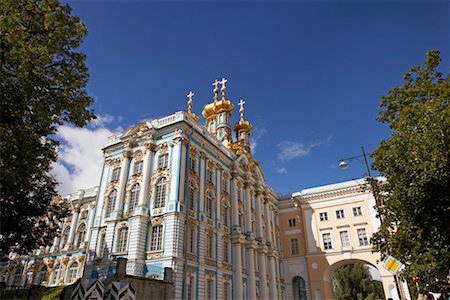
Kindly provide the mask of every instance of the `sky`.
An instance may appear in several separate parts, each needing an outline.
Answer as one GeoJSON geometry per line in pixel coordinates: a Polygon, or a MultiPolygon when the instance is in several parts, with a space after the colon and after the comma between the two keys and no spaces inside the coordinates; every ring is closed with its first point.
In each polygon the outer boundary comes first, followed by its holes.
{"type": "MultiPolygon", "coordinates": [[[[411,66],[423,64],[427,50],[441,50],[442,71],[449,72],[449,2],[444,1],[249,1],[65,1],[85,23],[89,33],[79,51],[86,53],[90,76],[88,91],[95,99],[93,107],[99,118],[83,129],[66,125],[60,126],[59,137],[63,142],[59,150],[60,157],[53,171],[60,183],[59,191],[63,194],[98,185],[103,161],[101,148],[107,145],[107,137],[141,121],[160,118],[186,108],[187,94],[191,90],[195,93],[193,109],[199,116],[204,105],[212,101],[212,81],[227,77],[227,98],[237,104],[240,99],[246,100],[245,117],[253,124],[252,141],[255,159],[260,162],[268,184],[281,194],[289,194],[307,188],[359,178],[365,175],[366,169],[361,159],[352,160],[345,171],[337,167],[341,159],[362,154],[361,145],[369,153],[375,150],[380,141],[389,138],[389,127],[376,121],[381,95],[387,95],[388,90],[403,83],[403,75],[411,66]]],[[[239,118],[235,108],[233,123],[239,118]]]]}

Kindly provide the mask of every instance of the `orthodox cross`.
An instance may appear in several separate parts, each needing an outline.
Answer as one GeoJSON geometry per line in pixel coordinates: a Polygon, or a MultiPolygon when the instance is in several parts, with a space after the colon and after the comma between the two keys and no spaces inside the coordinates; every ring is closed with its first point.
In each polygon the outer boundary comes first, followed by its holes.
{"type": "Polygon", "coordinates": [[[214,89],[218,89],[218,84],[220,83],[218,79],[216,79],[212,85],[214,86],[214,89]]]}
{"type": "Polygon", "coordinates": [[[189,101],[192,101],[192,96],[193,98],[194,94],[191,90],[187,96],[189,101]]]}
{"type": "Polygon", "coordinates": [[[240,111],[239,109],[241,121],[245,120],[244,119],[244,107],[245,101],[242,99],[241,99],[238,104],[240,107],[240,111]]]}
{"type": "Polygon", "coordinates": [[[227,81],[227,79],[223,78],[222,79],[220,82],[221,86],[222,85],[221,89],[224,90],[222,89],[226,89],[225,84],[227,81]]]}

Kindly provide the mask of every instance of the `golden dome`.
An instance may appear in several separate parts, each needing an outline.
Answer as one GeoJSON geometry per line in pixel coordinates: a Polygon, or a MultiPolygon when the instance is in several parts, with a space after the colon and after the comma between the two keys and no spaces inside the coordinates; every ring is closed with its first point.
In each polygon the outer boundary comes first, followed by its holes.
{"type": "Polygon", "coordinates": [[[215,102],[215,104],[213,108],[216,114],[222,112],[222,111],[231,112],[234,108],[233,104],[228,100],[223,100],[222,98],[222,100],[215,102]]]}
{"type": "Polygon", "coordinates": [[[247,121],[240,120],[240,121],[235,123],[234,130],[239,133],[240,132],[244,131],[249,132],[252,130],[252,125],[247,121]]]}
{"type": "Polygon", "coordinates": [[[203,108],[202,114],[205,119],[207,119],[211,116],[215,115],[214,109],[215,103],[215,102],[211,103],[210,103],[204,106],[204,110],[203,108]]]}

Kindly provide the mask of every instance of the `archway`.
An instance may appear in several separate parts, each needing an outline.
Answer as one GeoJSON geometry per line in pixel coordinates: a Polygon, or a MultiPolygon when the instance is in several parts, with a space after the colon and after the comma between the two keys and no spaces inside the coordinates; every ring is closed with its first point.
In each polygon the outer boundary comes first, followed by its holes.
{"type": "Polygon", "coordinates": [[[305,280],[301,276],[297,276],[293,278],[293,288],[294,300],[307,300],[307,292],[305,280]]]}

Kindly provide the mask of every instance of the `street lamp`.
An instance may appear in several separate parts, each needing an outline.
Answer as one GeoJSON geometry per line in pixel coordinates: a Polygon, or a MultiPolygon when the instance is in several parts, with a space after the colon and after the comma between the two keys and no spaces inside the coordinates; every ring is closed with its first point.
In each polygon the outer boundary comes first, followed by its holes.
{"type": "Polygon", "coordinates": [[[367,156],[369,155],[371,155],[366,153],[364,148],[365,147],[361,146],[362,150],[362,155],[355,156],[341,159],[339,166],[341,169],[345,169],[348,168],[348,162],[349,162],[355,159],[363,157],[367,172],[367,174],[369,177],[373,177],[371,175],[370,168],[368,163],[367,156]]]}

